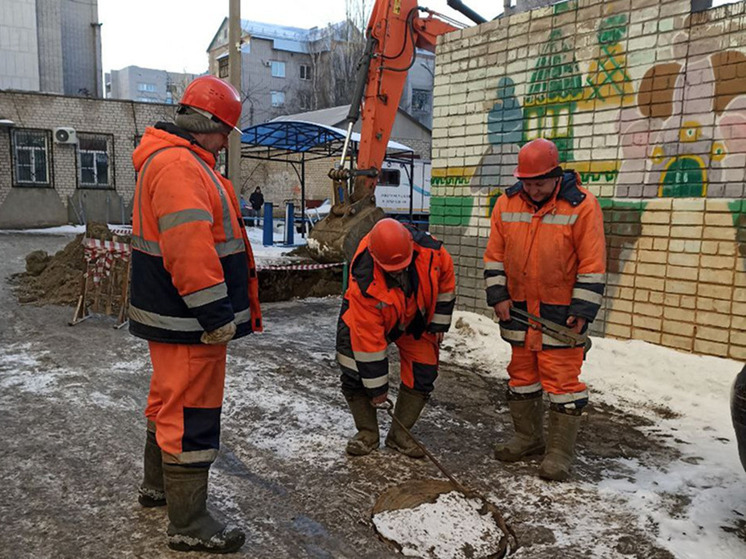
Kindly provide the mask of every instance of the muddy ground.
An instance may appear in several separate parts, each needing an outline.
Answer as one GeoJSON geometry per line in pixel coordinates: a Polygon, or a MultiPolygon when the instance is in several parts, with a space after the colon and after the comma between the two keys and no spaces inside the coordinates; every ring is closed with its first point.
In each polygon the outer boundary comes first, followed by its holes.
{"type": "MultiPolygon", "coordinates": [[[[145,426],[142,414],[149,382],[147,344],[113,328],[111,317],[96,317],[70,328],[71,307],[19,305],[6,280],[9,275],[24,270],[24,256],[33,250],[58,251],[71,238],[0,234],[0,306],[5,312],[0,324],[0,473],[4,482],[0,497],[0,558],[163,558],[184,556],[165,548],[165,509],[140,509],[136,499],[145,426]]],[[[429,462],[411,460],[385,449],[363,458],[347,458],[342,451],[346,437],[352,434],[352,423],[337,387],[338,373],[333,357],[336,316],[340,301],[334,297],[264,304],[266,333],[231,344],[223,421],[223,445],[211,478],[211,502],[248,531],[248,543],[237,556],[256,558],[396,558],[394,550],[376,537],[369,517],[376,497],[392,485],[410,479],[440,476],[429,462]]],[[[506,466],[491,459],[491,445],[508,432],[503,382],[449,362],[443,363],[436,391],[415,432],[455,475],[500,505],[525,546],[515,556],[535,559],[595,557],[576,541],[558,540],[546,524],[573,526],[579,519],[561,517],[567,506],[577,506],[590,519],[601,513],[602,533],[585,534],[584,538],[608,540],[612,558],[667,559],[673,556],[655,543],[655,526],[642,526],[627,513],[594,512],[601,495],[588,488],[602,478],[625,478],[626,472],[619,458],[633,456],[662,468],[677,455],[673,445],[650,429],[650,421],[597,403],[586,418],[580,441],[575,481],[559,486],[541,482],[535,477],[538,461],[506,466]]],[[[671,495],[671,512],[683,504],[671,495]]]]}

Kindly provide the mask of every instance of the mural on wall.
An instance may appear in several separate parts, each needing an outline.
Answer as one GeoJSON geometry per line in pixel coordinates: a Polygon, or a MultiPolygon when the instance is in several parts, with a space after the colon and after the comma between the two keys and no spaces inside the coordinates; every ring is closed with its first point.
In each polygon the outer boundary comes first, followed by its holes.
{"type": "Polygon", "coordinates": [[[635,187],[620,181],[616,194],[625,197],[742,197],[744,193],[744,167],[746,160],[746,56],[738,51],[728,50],[690,58],[685,63],[671,62],[654,65],[644,74],[638,94],[636,107],[625,110],[622,119],[631,122],[622,132],[622,164],[620,172],[638,174],[637,161],[648,160],[641,182],[646,186],[635,187]]]}
{"type": "Polygon", "coordinates": [[[550,34],[548,41],[542,46],[540,55],[535,62],[528,86],[528,91],[524,98],[523,111],[523,143],[540,137],[552,139],[558,147],[561,162],[573,161],[574,136],[573,131],[573,115],[577,110],[577,102],[583,99],[582,75],[575,57],[574,46],[570,40],[563,37],[560,29],[553,29],[550,34]]]}
{"type": "MultiPolygon", "coordinates": [[[[583,73],[575,56],[574,37],[566,37],[558,27],[550,29],[526,75],[500,76],[494,95],[496,100],[486,114],[488,147],[476,168],[458,170],[461,180],[471,177],[461,195],[468,198],[473,219],[488,217],[501,190],[514,182],[512,175],[520,146],[535,137],[548,137],[556,142],[566,167],[579,171],[583,184],[603,198],[673,198],[684,197],[743,198],[746,166],[746,54],[740,51],[720,48],[720,37],[712,38],[712,47],[697,49],[708,54],[691,56],[688,50],[688,35],[683,33],[673,39],[671,49],[657,58],[667,61],[656,63],[656,49],[637,54],[638,87],[636,92],[630,74],[626,49],[629,13],[614,13],[625,8],[620,2],[607,2],[596,33],[596,54],[583,73]],[[578,138],[574,123],[578,115],[603,109],[608,125],[603,138],[578,138]],[[518,96],[516,82],[526,79],[526,95],[518,96]],[[596,156],[603,149],[616,157],[606,158],[596,156]],[[639,61],[649,60],[650,68],[640,70],[639,61]]],[[[578,7],[573,1],[555,5],[555,15],[578,7]]],[[[438,185],[438,177],[455,171],[433,169],[433,187],[438,185]]],[[[461,225],[467,227],[474,224],[461,212],[461,225]]]]}
{"type": "Polygon", "coordinates": [[[627,57],[622,41],[627,33],[627,25],[628,17],[626,13],[611,16],[602,20],[597,36],[599,51],[597,58],[591,62],[587,78],[584,99],[588,101],[596,101],[600,104],[619,102],[623,104],[628,104],[634,102],[634,93],[630,77],[627,71],[627,57]]]}

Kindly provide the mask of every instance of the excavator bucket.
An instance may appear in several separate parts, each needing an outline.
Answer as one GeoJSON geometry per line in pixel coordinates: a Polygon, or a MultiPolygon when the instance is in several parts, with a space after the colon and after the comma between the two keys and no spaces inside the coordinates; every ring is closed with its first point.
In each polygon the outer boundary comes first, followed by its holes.
{"type": "Polygon", "coordinates": [[[325,218],[317,223],[309,234],[308,243],[308,249],[314,259],[323,263],[332,263],[350,261],[354,255],[360,241],[371,229],[375,223],[384,217],[384,213],[382,209],[375,206],[375,199],[371,196],[350,204],[346,203],[336,204],[325,218]]]}

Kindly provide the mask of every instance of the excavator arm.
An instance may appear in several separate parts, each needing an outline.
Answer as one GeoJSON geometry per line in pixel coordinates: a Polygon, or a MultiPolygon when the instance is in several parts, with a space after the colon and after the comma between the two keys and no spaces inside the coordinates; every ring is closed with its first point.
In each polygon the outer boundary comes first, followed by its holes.
{"type": "MultiPolygon", "coordinates": [[[[384,214],[375,204],[374,193],[409,70],[416,62],[416,48],[434,51],[438,36],[461,28],[435,16],[434,12],[418,6],[416,0],[376,0],[366,31],[366,47],[359,64],[354,92],[347,118],[347,134],[341,159],[329,175],[333,182],[333,206],[328,216],[314,227],[309,236],[308,247],[313,257],[322,262],[337,262],[351,259],[360,240],[384,214]],[[362,111],[362,123],[356,169],[351,171],[345,167],[352,130],[362,111]],[[350,180],[354,186],[350,193],[350,180]]],[[[449,4],[479,23],[486,21],[456,0],[450,0],[449,4]]]]}

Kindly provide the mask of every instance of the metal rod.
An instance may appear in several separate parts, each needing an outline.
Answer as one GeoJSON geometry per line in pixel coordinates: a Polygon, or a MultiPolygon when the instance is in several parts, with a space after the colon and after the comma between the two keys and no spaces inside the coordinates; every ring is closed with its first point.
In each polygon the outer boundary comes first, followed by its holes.
{"type": "Polygon", "coordinates": [[[344,167],[345,160],[349,146],[350,141],[353,127],[355,123],[350,121],[348,124],[347,132],[340,160],[340,168],[344,167]]]}

